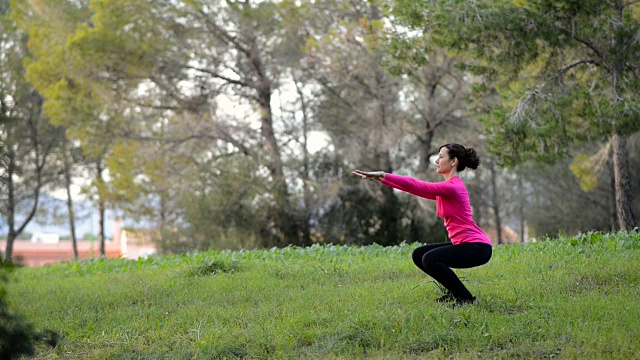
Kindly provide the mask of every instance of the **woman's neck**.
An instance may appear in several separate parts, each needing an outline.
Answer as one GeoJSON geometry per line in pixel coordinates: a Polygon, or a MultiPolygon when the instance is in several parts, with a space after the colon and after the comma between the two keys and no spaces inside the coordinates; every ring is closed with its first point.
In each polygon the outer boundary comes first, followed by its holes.
{"type": "Polygon", "coordinates": [[[457,176],[458,176],[458,172],[455,170],[453,170],[449,172],[442,175],[445,177],[445,181],[448,181],[457,176]]]}

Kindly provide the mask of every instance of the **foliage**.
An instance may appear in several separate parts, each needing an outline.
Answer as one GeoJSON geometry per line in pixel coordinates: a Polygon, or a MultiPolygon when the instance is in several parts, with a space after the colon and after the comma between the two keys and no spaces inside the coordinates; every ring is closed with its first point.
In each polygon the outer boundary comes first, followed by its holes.
{"type": "Polygon", "coordinates": [[[597,187],[597,175],[602,172],[602,168],[595,167],[593,166],[594,162],[591,157],[583,153],[576,155],[573,163],[570,166],[571,171],[573,172],[576,177],[580,179],[580,185],[583,190],[587,192],[592,190],[597,187]]]}
{"type": "Polygon", "coordinates": [[[612,141],[617,222],[621,228],[632,229],[636,223],[632,202],[626,138],[640,129],[640,103],[635,95],[640,87],[639,69],[640,45],[635,38],[640,26],[638,19],[639,5],[634,2],[612,1],[586,1],[579,4],[574,1],[479,1],[439,0],[416,4],[402,0],[393,1],[397,23],[423,30],[434,43],[451,49],[466,57],[464,69],[484,77],[485,82],[474,87],[477,96],[475,104],[483,122],[490,150],[504,165],[515,166],[532,159],[547,163],[553,163],[571,154],[572,145],[596,141],[612,141]]]}
{"type": "Polygon", "coordinates": [[[633,231],[614,234],[591,232],[557,239],[541,238],[537,243],[496,247],[492,261],[482,267],[457,271],[480,301],[477,305],[453,308],[435,302],[440,290],[409,260],[413,245],[352,247],[339,245],[277,248],[248,251],[212,251],[134,260],[98,260],[19,269],[19,283],[12,284],[8,303],[36,320],[35,326],[65,330],[65,336],[57,348],[38,351],[39,357],[110,358],[130,357],[187,359],[198,358],[427,358],[541,358],[548,357],[593,359],[606,357],[632,358],[639,345],[640,314],[634,300],[638,297],[640,233],[633,231]]]}
{"type": "Polygon", "coordinates": [[[177,251],[180,246],[192,249],[230,249],[253,248],[257,246],[271,246],[278,241],[273,237],[277,230],[268,228],[273,226],[273,219],[269,215],[273,210],[273,202],[265,188],[266,178],[255,173],[255,167],[259,165],[244,156],[232,156],[217,159],[203,165],[197,177],[181,194],[184,211],[182,216],[187,225],[185,231],[188,243],[171,245],[177,251]],[[261,235],[262,243],[255,241],[256,233],[261,235]]]}
{"type": "MultiPolygon", "coordinates": [[[[476,220],[485,229],[495,225],[497,215],[510,216],[508,223],[527,222],[539,234],[610,228],[616,220],[594,213],[609,211],[608,170],[603,166],[589,168],[585,157],[573,169],[593,191],[586,197],[571,176],[557,180],[546,170],[543,178],[531,170],[524,182],[530,197],[520,199],[513,171],[498,171],[502,210],[493,208],[489,197],[486,135],[496,142],[491,148],[503,158],[554,160],[576,149],[571,143],[596,138],[613,128],[602,116],[621,110],[610,104],[605,85],[611,81],[595,62],[575,63],[592,55],[575,36],[595,35],[597,47],[604,43],[598,26],[583,26],[594,17],[601,20],[610,13],[602,10],[609,4],[532,1],[378,1],[353,3],[339,0],[234,2],[218,0],[160,1],[88,0],[12,1],[12,17],[28,36],[29,53],[9,58],[26,65],[28,79],[45,97],[44,109],[54,122],[68,127],[67,136],[82,147],[92,167],[102,170],[85,194],[129,219],[157,228],[159,247],[168,252],[216,249],[234,249],[320,243],[349,244],[391,244],[442,240],[446,234],[432,204],[382,186],[355,181],[349,174],[356,167],[387,170],[436,182],[442,178],[430,172],[430,156],[441,143],[458,142],[478,149],[484,164],[467,181],[476,220]],[[326,148],[312,154],[309,145],[311,132],[327,135],[326,148]],[[576,20],[576,34],[563,33],[552,26],[567,26],[569,18],[576,20]],[[509,110],[520,104],[522,111],[519,124],[513,125],[509,110]],[[515,205],[528,203],[533,215],[513,214],[515,205]],[[486,134],[476,121],[478,114],[485,116],[486,134]],[[539,13],[559,15],[556,23],[539,13]],[[478,96],[469,100],[472,87],[478,96]]],[[[626,82],[620,89],[624,103],[634,110],[634,77],[625,69],[626,82]]],[[[635,124],[632,117],[616,125],[631,130],[635,124]]],[[[624,27],[633,30],[634,23],[625,17],[624,27]]]]}
{"type": "Polygon", "coordinates": [[[630,134],[640,129],[640,108],[635,96],[639,84],[636,76],[640,49],[633,36],[638,30],[637,3],[589,1],[578,4],[572,1],[487,1],[473,2],[444,0],[420,5],[402,1],[394,1],[396,13],[402,23],[429,31],[432,41],[467,55],[465,66],[468,70],[483,75],[487,81],[476,88],[482,97],[477,105],[488,112],[483,120],[492,150],[507,164],[518,164],[531,158],[551,162],[568,154],[568,145],[576,142],[607,138],[613,133],[630,134]],[[486,96],[492,92],[500,96],[499,101],[487,101],[486,96]],[[617,81],[623,78],[629,81],[617,81]]]}
{"type": "Polygon", "coordinates": [[[279,50],[295,51],[280,35],[281,29],[277,26],[278,8],[273,2],[233,4],[222,1],[149,2],[145,1],[88,1],[79,3],[61,0],[54,3],[14,4],[21,10],[16,17],[30,32],[35,55],[29,66],[30,78],[48,97],[47,110],[53,118],[70,126],[70,135],[83,142],[84,151],[104,158],[113,181],[94,184],[101,200],[123,205],[130,213],[139,213],[158,222],[161,228],[179,226],[180,201],[178,184],[209,157],[236,152],[249,157],[270,171],[272,186],[265,187],[279,208],[273,215],[276,230],[289,241],[296,241],[296,223],[288,220],[297,211],[290,203],[288,184],[284,176],[280,143],[285,142],[274,130],[271,98],[278,87],[286,56],[279,50]],[[234,112],[219,105],[224,102],[246,107],[246,113],[234,112]],[[144,206],[150,202],[166,206],[144,206]],[[56,56],[47,56],[53,48],[56,56]]]}
{"type": "MultiPolygon", "coordinates": [[[[0,186],[4,186],[8,179],[7,174],[4,170],[8,166],[9,160],[8,154],[5,148],[6,146],[4,136],[0,136],[0,169],[4,169],[0,173],[0,186]]],[[[7,117],[9,105],[7,100],[8,90],[6,86],[3,83],[0,87],[0,129],[4,127],[4,124],[8,121],[8,117],[7,117]]],[[[0,1],[0,17],[4,18],[8,12],[9,4],[5,1],[0,1]]],[[[2,28],[3,38],[5,34],[10,32],[12,30],[4,20],[0,20],[0,25],[2,28]]],[[[5,51],[4,38],[0,43],[0,50],[5,51]]]]}
{"type": "Polygon", "coordinates": [[[25,71],[22,61],[28,52],[28,48],[25,36],[11,19],[11,14],[4,0],[0,10],[0,27],[5,30],[0,36],[0,144],[0,165],[2,165],[0,187],[0,214],[7,225],[7,243],[5,255],[11,261],[13,242],[31,221],[35,216],[43,189],[54,182],[57,176],[58,165],[54,154],[62,145],[64,130],[50,123],[48,118],[42,114],[43,98],[25,78],[25,71]]]}
{"type": "MultiPolygon", "coordinates": [[[[568,159],[560,160],[555,165],[526,164],[518,167],[518,177],[524,182],[523,195],[526,199],[525,218],[531,236],[536,237],[546,235],[554,236],[560,233],[572,235],[590,230],[610,231],[616,227],[616,218],[613,183],[613,167],[609,159],[610,155],[605,146],[597,143],[573,149],[578,153],[595,155],[588,156],[589,160],[579,165],[579,156],[572,160],[568,159]],[[589,191],[583,187],[587,184],[590,185],[589,191]]],[[[639,149],[640,141],[640,134],[629,137],[629,164],[632,174],[637,174],[640,169],[639,149]]],[[[635,200],[640,195],[640,185],[635,181],[632,185],[632,196],[635,200]]],[[[634,204],[636,213],[640,213],[640,201],[634,204]]]]}

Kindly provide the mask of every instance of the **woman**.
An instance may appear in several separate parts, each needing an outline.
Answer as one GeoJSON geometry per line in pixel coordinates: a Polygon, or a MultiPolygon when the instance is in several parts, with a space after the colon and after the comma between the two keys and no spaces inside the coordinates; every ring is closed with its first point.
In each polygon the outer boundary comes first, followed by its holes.
{"type": "Polygon", "coordinates": [[[447,144],[440,147],[438,159],[436,160],[437,172],[445,177],[445,181],[437,183],[425,182],[409,177],[390,174],[381,171],[367,172],[356,170],[353,174],[369,180],[378,180],[388,186],[422,197],[436,201],[436,214],[443,219],[451,242],[424,245],[415,249],[412,256],[415,264],[423,271],[432,277],[447,289],[446,294],[438,299],[439,302],[454,301],[458,305],[474,303],[476,299],[450,268],[469,268],[483,265],[490,260],[492,253],[492,244],[486,234],[473,221],[468,192],[458,174],[467,168],[476,169],[480,163],[476,151],[458,144],[447,144]]]}

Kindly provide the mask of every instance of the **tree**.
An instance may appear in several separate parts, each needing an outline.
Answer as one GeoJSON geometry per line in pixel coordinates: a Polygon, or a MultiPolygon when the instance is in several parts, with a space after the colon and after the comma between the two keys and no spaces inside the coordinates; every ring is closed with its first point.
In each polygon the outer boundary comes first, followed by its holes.
{"type": "MultiPolygon", "coordinates": [[[[24,36],[9,19],[7,13],[0,13],[0,25],[8,31],[0,35],[0,48],[2,52],[0,59],[0,106],[2,121],[0,132],[6,162],[3,168],[2,201],[2,216],[6,218],[8,229],[6,250],[4,255],[6,259],[11,260],[13,255],[13,245],[16,238],[22,233],[37,211],[43,187],[54,180],[55,175],[48,164],[49,158],[61,144],[64,134],[62,129],[51,125],[42,112],[43,99],[40,94],[29,85],[24,77],[22,61],[26,55],[26,45],[24,36]]],[[[9,8],[2,7],[5,12],[9,8]]]]}
{"type": "Polygon", "coordinates": [[[559,233],[572,234],[587,230],[608,231],[615,230],[616,224],[610,215],[615,209],[615,201],[610,181],[605,181],[607,177],[612,178],[612,173],[606,172],[601,174],[601,180],[596,188],[586,193],[580,186],[579,181],[569,170],[569,160],[563,159],[552,165],[531,164],[523,167],[521,174],[525,182],[525,188],[529,189],[527,199],[527,209],[526,218],[532,237],[554,236],[559,233]]]}
{"type": "Polygon", "coordinates": [[[42,98],[32,89],[30,96],[18,97],[14,105],[10,107],[8,115],[9,119],[3,126],[8,162],[7,166],[4,170],[7,178],[6,187],[3,186],[5,196],[2,197],[3,211],[8,227],[7,244],[5,256],[8,260],[12,259],[14,240],[22,233],[37,211],[41,193],[46,184],[55,181],[55,175],[48,165],[48,161],[53,152],[55,147],[60,146],[63,140],[63,130],[50,125],[48,121],[41,113],[42,98]]]}
{"type": "Polygon", "coordinates": [[[78,261],[78,252],[76,232],[76,214],[74,210],[74,206],[71,188],[73,183],[72,178],[74,174],[73,168],[75,164],[77,164],[75,153],[77,153],[72,146],[70,141],[65,137],[64,142],[62,147],[63,169],[64,187],[66,191],[67,201],[66,199],[67,206],[69,230],[73,249],[74,259],[78,261]]]}
{"type": "MultiPolygon", "coordinates": [[[[355,6],[343,15],[338,13],[333,16],[345,16],[345,21],[336,22],[332,30],[311,41],[308,47],[315,70],[315,77],[322,86],[323,100],[316,112],[319,121],[329,133],[336,145],[346,151],[345,157],[348,162],[356,166],[390,172],[394,170],[393,157],[400,147],[396,140],[402,138],[402,117],[398,102],[399,79],[391,76],[381,64],[384,56],[375,49],[377,38],[374,29],[382,25],[381,12],[377,6],[362,3],[360,7],[355,6]],[[365,127],[369,131],[362,131],[365,127]]],[[[369,236],[370,240],[386,245],[400,243],[400,215],[398,198],[391,187],[381,187],[378,196],[370,201],[374,210],[371,219],[377,229],[374,236],[369,236]]],[[[356,185],[366,187],[370,184],[361,184],[356,185]]]]}
{"type": "MultiPolygon", "coordinates": [[[[473,61],[467,62],[468,69],[484,75],[500,96],[500,102],[489,104],[484,121],[491,149],[506,164],[514,165],[529,159],[552,162],[567,155],[572,144],[599,139],[610,139],[612,144],[617,213],[621,229],[632,229],[636,224],[631,192],[626,137],[640,128],[639,104],[635,95],[639,88],[640,44],[634,39],[640,25],[637,20],[640,9],[636,2],[591,0],[587,2],[534,0],[514,2],[506,1],[437,1],[417,4],[413,2],[395,1],[396,13],[402,22],[420,29],[428,29],[436,33],[434,41],[472,56],[473,61]]],[[[490,86],[479,87],[484,95],[490,86]]]]}
{"type": "MultiPolygon", "coordinates": [[[[77,92],[78,84],[89,80],[114,102],[121,104],[119,112],[127,117],[144,109],[155,109],[161,122],[170,118],[180,121],[185,117],[197,117],[200,132],[188,135],[190,139],[205,138],[218,147],[231,146],[247,156],[252,156],[268,169],[271,175],[270,197],[274,203],[274,211],[270,213],[278,228],[277,239],[294,241],[299,235],[295,206],[291,204],[289,183],[285,177],[285,168],[282,150],[282,139],[278,139],[277,124],[272,106],[272,98],[286,72],[278,53],[283,42],[278,24],[278,5],[268,2],[183,1],[132,2],[117,1],[113,2],[91,2],[91,10],[95,13],[85,24],[79,23],[66,37],[69,41],[66,47],[73,62],[72,73],[65,74],[75,80],[73,89],[68,87],[69,92],[77,92]],[[222,99],[251,110],[247,116],[232,113],[218,105],[222,99]],[[235,132],[242,127],[244,132],[235,132]]],[[[124,129],[119,124],[113,127],[116,135],[139,139],[150,138],[151,120],[144,124],[135,122],[140,127],[124,129]]],[[[204,155],[209,149],[200,149],[204,155]]],[[[92,117],[95,123],[100,117],[92,117]]],[[[57,86],[64,86],[62,80],[57,86]]]]}
{"type": "Polygon", "coordinates": [[[46,100],[43,109],[54,124],[65,127],[67,137],[80,143],[93,177],[92,187],[89,191],[97,205],[99,214],[99,238],[101,255],[105,257],[105,210],[120,199],[120,195],[107,180],[106,160],[110,156],[118,134],[125,133],[136,125],[127,122],[123,114],[131,110],[122,106],[113,93],[118,90],[105,85],[100,81],[105,74],[97,67],[85,66],[82,59],[83,47],[80,41],[87,24],[91,22],[92,9],[89,1],[73,1],[59,0],[51,2],[13,2],[14,18],[21,28],[29,34],[30,57],[25,59],[26,77],[44,96],[46,100]]]}
{"type": "Polygon", "coordinates": [[[465,78],[464,72],[456,68],[458,60],[449,56],[442,49],[433,49],[428,55],[429,61],[417,69],[417,74],[411,74],[410,90],[406,95],[406,101],[411,104],[409,111],[415,114],[411,119],[415,120],[410,123],[412,132],[417,138],[417,149],[420,163],[417,173],[426,174],[431,163],[430,158],[438,152],[439,143],[435,147],[433,143],[436,136],[436,132],[449,123],[460,123],[468,113],[465,99],[470,93],[470,88],[465,78]]]}
{"type": "Polygon", "coordinates": [[[187,4],[189,9],[187,16],[200,26],[209,31],[210,37],[202,40],[206,47],[198,46],[191,50],[201,59],[202,65],[196,66],[182,64],[187,68],[227,86],[243,99],[257,107],[260,124],[260,136],[268,157],[267,166],[274,182],[272,194],[279,212],[275,219],[283,237],[294,241],[298,236],[298,224],[290,220],[295,218],[289,198],[290,194],[285,175],[280,143],[277,140],[271,101],[282,72],[281,62],[275,56],[274,47],[267,45],[271,42],[278,43],[277,8],[275,4],[270,2],[251,3],[247,1],[238,3],[213,1],[192,1],[187,4]],[[214,49],[224,54],[211,62],[208,52],[214,49]],[[225,72],[235,74],[231,77],[226,77],[225,72]]]}

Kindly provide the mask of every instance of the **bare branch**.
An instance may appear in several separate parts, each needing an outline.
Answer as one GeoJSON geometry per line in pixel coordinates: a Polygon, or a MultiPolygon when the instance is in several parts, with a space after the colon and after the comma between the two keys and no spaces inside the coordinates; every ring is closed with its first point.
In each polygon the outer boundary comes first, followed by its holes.
{"type": "Polygon", "coordinates": [[[238,141],[225,135],[221,136],[206,134],[195,134],[180,138],[172,138],[152,136],[131,135],[129,134],[122,133],[117,135],[122,138],[139,141],[153,141],[166,144],[180,144],[194,140],[221,140],[229,143],[235,147],[245,155],[249,156],[256,157],[256,154],[238,141]]]}
{"type": "Polygon", "coordinates": [[[571,64],[562,69],[558,72],[557,76],[561,76],[563,75],[570,70],[580,65],[585,64],[589,64],[600,65],[597,61],[590,59],[586,59],[588,60],[581,60],[571,64]]]}
{"type": "Polygon", "coordinates": [[[172,88],[168,85],[163,82],[159,77],[155,76],[151,76],[149,79],[161,89],[167,93],[169,97],[175,100],[180,104],[184,102],[184,99],[178,95],[176,90],[172,88]]]}
{"type": "Polygon", "coordinates": [[[139,106],[143,108],[158,110],[169,110],[174,111],[183,110],[182,108],[177,106],[163,105],[151,105],[142,103],[136,100],[135,100],[128,98],[121,98],[124,100],[134,105],[139,106]]]}
{"type": "Polygon", "coordinates": [[[412,104],[415,109],[425,121],[429,124],[430,124],[429,120],[430,116],[427,114],[426,110],[417,103],[417,99],[416,101],[415,99],[411,101],[412,104]]]}
{"type": "Polygon", "coordinates": [[[570,35],[573,39],[586,46],[590,49],[595,52],[598,57],[602,59],[604,58],[601,51],[591,42],[576,36],[575,35],[574,33],[563,29],[560,29],[570,35]]]}
{"type": "Polygon", "coordinates": [[[201,9],[198,9],[197,12],[203,17],[206,24],[213,33],[224,41],[230,44],[239,51],[243,53],[248,57],[250,57],[250,49],[245,48],[236,38],[230,34],[224,29],[218,25],[211,21],[210,16],[201,9]]]}
{"type": "Polygon", "coordinates": [[[245,82],[238,80],[229,78],[209,69],[201,68],[196,67],[187,65],[186,68],[198,71],[204,73],[208,74],[214,77],[225,81],[231,84],[237,85],[243,87],[247,87],[255,90],[255,86],[245,82]]]}
{"type": "Polygon", "coordinates": [[[331,86],[329,81],[325,78],[321,76],[318,80],[318,81],[323,87],[323,88],[327,90],[339,100],[349,108],[352,109],[353,105],[345,99],[331,86]]]}
{"type": "Polygon", "coordinates": [[[564,29],[566,28],[559,27],[559,30],[566,35],[580,43],[586,46],[594,52],[600,59],[604,59],[604,57],[601,50],[593,43],[587,40],[580,37],[576,36],[576,32],[575,29],[570,30],[564,29]]]}
{"type": "Polygon", "coordinates": [[[375,98],[376,97],[372,91],[370,87],[362,77],[355,73],[354,78],[357,82],[358,83],[364,87],[365,92],[371,96],[373,98],[375,98]]]}
{"type": "MultiPolygon", "coordinates": [[[[545,97],[544,96],[541,91],[544,85],[539,85],[526,92],[518,101],[512,110],[509,116],[509,121],[516,123],[521,121],[525,119],[527,110],[531,107],[531,105],[536,99],[545,97]]],[[[528,124],[533,127],[537,126],[533,123],[528,124]]]]}

